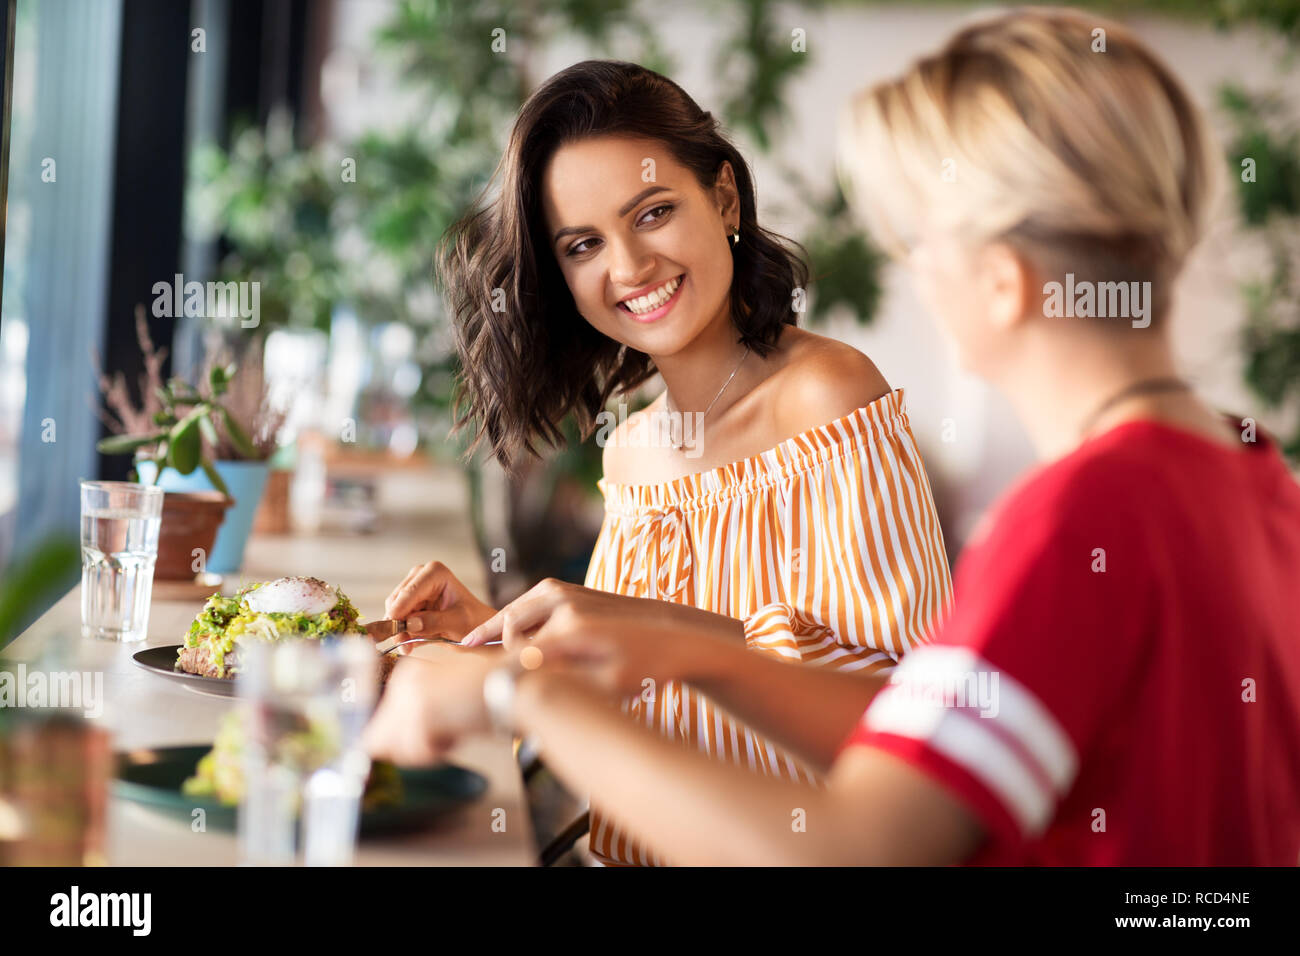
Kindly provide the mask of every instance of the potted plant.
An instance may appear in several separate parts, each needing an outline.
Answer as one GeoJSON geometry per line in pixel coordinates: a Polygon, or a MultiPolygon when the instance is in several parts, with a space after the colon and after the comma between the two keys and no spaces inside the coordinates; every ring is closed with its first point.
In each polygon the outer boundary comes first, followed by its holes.
{"type": "Polygon", "coordinates": [[[167,350],[154,351],[141,306],[137,309],[137,332],[146,369],[141,381],[141,405],[133,403],[120,373],[110,380],[101,375],[100,382],[105,404],[116,415],[116,419],[102,412],[101,417],[116,434],[100,441],[96,447],[104,454],[136,454],[138,472],[146,461],[151,463],[149,483],[157,484],[168,468],[185,477],[201,468],[212,487],[208,490],[166,490],[154,577],[159,580],[189,580],[205,568],[226,510],[234,504],[228,486],[204,450],[204,438],[215,447],[220,441],[217,422],[248,457],[254,457],[257,451],[220,400],[236,370],[232,367],[214,367],[209,374],[208,394],[201,394],[179,377],[161,382],[161,366],[167,350]]]}
{"type": "MultiPolygon", "coordinates": [[[[261,338],[254,338],[246,347],[238,364],[230,363],[225,346],[210,347],[200,380],[206,383],[204,395],[209,399],[222,398],[209,435],[207,428],[201,431],[203,453],[235,502],[223,520],[206,563],[206,570],[221,574],[237,572],[242,565],[244,552],[267,487],[271,459],[278,449],[277,438],[287,412],[271,402],[269,387],[262,373],[261,338]]],[[[150,459],[139,461],[135,467],[142,481],[157,482],[167,491],[193,491],[220,490],[202,467],[185,475],[174,469],[165,470],[160,480],[155,478],[156,467],[150,459]]]]}

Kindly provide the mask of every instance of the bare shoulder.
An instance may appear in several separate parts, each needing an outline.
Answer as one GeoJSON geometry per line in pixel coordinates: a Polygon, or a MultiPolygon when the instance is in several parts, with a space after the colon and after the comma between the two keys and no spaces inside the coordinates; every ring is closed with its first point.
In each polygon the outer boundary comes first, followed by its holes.
{"type": "Polygon", "coordinates": [[[841,418],[890,392],[890,385],[869,357],[846,343],[804,330],[791,328],[782,336],[782,346],[787,349],[787,360],[769,381],[782,432],[793,435],[841,418]]]}
{"type": "Polygon", "coordinates": [[[617,484],[631,484],[644,479],[645,468],[652,462],[647,461],[647,441],[639,440],[639,434],[649,427],[650,414],[661,405],[662,397],[658,397],[648,406],[617,421],[598,429],[597,438],[602,444],[602,473],[607,481],[617,484]]]}

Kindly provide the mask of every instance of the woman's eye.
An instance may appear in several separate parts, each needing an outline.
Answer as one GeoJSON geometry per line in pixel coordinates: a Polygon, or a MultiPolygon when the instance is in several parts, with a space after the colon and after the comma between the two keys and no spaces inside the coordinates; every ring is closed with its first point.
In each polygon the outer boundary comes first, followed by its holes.
{"type": "MultiPolygon", "coordinates": [[[[674,205],[666,202],[648,210],[639,218],[638,223],[656,223],[667,217],[674,210],[674,205]]],[[[581,255],[592,251],[594,247],[590,244],[598,243],[600,240],[593,238],[582,240],[569,247],[566,251],[566,256],[581,255]]]]}
{"type": "Polygon", "coordinates": [[[657,221],[663,218],[671,212],[674,208],[672,204],[662,204],[647,211],[641,220],[642,222],[651,221],[657,221]],[[652,219],[647,220],[646,217],[653,215],[651,214],[655,214],[652,219]]]}

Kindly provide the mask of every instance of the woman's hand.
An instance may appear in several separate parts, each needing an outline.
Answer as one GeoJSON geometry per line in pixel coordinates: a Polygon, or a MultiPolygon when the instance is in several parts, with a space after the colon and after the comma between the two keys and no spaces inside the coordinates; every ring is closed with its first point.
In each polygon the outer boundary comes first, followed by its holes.
{"type": "MultiPolygon", "coordinates": [[[[408,633],[418,636],[445,637],[459,641],[478,625],[492,617],[496,610],[481,601],[466,588],[444,564],[434,561],[413,568],[388,597],[385,604],[385,617],[394,620],[406,620],[408,633]]],[[[410,653],[412,645],[397,649],[398,654],[410,653]]]]}
{"type": "Polygon", "coordinates": [[[578,672],[612,695],[640,694],[658,681],[687,678],[717,644],[710,643],[709,636],[720,637],[743,648],[740,622],[683,605],[650,599],[634,598],[547,579],[475,628],[462,642],[471,647],[500,637],[507,651],[513,653],[530,644],[541,652],[540,665],[578,672]]]}
{"type": "Polygon", "coordinates": [[[364,732],[363,743],[372,756],[387,759],[402,765],[428,765],[440,761],[462,735],[489,729],[490,725],[483,694],[483,682],[487,673],[501,662],[500,655],[466,654],[451,652],[432,661],[415,658],[399,663],[394,669],[376,711],[364,732]]]}

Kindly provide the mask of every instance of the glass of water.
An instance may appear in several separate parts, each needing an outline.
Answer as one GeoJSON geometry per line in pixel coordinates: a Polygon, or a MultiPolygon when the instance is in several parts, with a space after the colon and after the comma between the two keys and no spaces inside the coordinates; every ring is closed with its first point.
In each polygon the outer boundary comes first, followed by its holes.
{"type": "Polygon", "coordinates": [[[99,481],[81,481],[81,544],[83,569],[81,591],[83,637],[128,642],[142,641],[146,636],[164,493],[161,488],[125,482],[99,481]]]}
{"type": "Polygon", "coordinates": [[[244,764],[245,791],[238,819],[242,862],[255,865],[291,865],[296,861],[298,824],[301,819],[303,862],[307,865],[341,866],[352,862],[363,795],[371,764],[360,744],[361,733],[374,708],[377,695],[378,665],[373,643],[368,638],[346,637],[329,639],[286,639],[274,642],[252,641],[242,647],[238,691],[244,702],[245,733],[244,764]]]}

